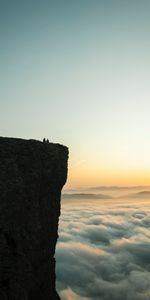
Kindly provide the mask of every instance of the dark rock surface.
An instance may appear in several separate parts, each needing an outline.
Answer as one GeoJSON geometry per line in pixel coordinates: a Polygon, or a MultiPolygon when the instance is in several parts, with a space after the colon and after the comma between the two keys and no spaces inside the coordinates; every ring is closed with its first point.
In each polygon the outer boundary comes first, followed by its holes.
{"type": "Polygon", "coordinates": [[[67,173],[67,169],[68,149],[58,144],[46,143],[33,140],[27,140],[11,138],[4,138],[0,137],[0,300],[58,300],[60,299],[55,290],[55,261],[54,257],[57,238],[58,221],[60,213],[60,202],[61,190],[66,181],[67,173]]]}

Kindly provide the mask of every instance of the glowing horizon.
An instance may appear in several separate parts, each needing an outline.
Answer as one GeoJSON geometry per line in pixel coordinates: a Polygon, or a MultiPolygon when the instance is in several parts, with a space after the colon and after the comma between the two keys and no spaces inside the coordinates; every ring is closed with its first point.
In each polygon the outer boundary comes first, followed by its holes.
{"type": "Polygon", "coordinates": [[[89,170],[85,170],[85,167],[81,170],[72,168],[73,169],[68,171],[68,179],[64,189],[67,189],[82,188],[100,186],[123,186],[127,187],[138,186],[150,186],[150,171],[137,170],[128,171],[126,170],[117,170],[113,169],[113,170],[109,169],[97,170],[96,174],[94,169],[89,170]]]}
{"type": "Polygon", "coordinates": [[[1,47],[0,52],[1,62],[0,79],[1,84],[0,95],[0,116],[1,122],[0,135],[5,136],[39,139],[48,138],[50,142],[57,142],[68,146],[70,150],[68,187],[95,185],[150,185],[150,142],[149,138],[150,124],[149,112],[150,108],[150,90],[149,86],[150,70],[150,61],[149,57],[150,49],[150,1],[142,0],[121,1],[117,0],[105,1],[98,0],[54,1],[43,0],[23,1],[4,1],[0,2],[1,47]]]}

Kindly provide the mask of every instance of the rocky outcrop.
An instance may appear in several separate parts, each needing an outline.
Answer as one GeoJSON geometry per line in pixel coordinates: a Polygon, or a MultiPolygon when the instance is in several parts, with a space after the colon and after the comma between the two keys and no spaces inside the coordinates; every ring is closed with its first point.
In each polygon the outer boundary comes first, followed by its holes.
{"type": "Polygon", "coordinates": [[[0,300],[56,300],[60,299],[55,290],[55,261],[54,257],[57,238],[58,221],[60,213],[60,202],[61,190],[66,181],[67,173],[67,169],[68,149],[62,145],[39,141],[8,138],[0,138],[0,300]]]}

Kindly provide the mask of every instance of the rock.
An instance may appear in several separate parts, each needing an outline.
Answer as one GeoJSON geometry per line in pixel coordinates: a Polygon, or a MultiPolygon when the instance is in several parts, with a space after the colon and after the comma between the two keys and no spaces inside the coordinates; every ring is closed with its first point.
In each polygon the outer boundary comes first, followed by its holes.
{"type": "Polygon", "coordinates": [[[58,300],[60,299],[55,289],[55,261],[54,257],[57,238],[58,223],[60,212],[60,202],[61,190],[66,181],[67,173],[67,169],[68,149],[64,146],[58,144],[44,143],[34,140],[28,140],[0,137],[0,300],[58,300]]]}

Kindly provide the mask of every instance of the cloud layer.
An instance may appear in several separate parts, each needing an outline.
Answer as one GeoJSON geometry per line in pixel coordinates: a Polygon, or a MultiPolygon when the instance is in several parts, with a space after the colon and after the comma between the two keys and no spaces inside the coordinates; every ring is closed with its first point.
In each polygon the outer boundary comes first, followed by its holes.
{"type": "Polygon", "coordinates": [[[59,227],[59,241],[57,245],[56,257],[57,265],[57,288],[62,300],[150,300],[150,203],[146,202],[127,202],[126,206],[124,202],[114,203],[110,201],[103,202],[99,201],[90,201],[82,203],[78,200],[75,205],[64,201],[62,208],[62,214],[59,227]]]}

